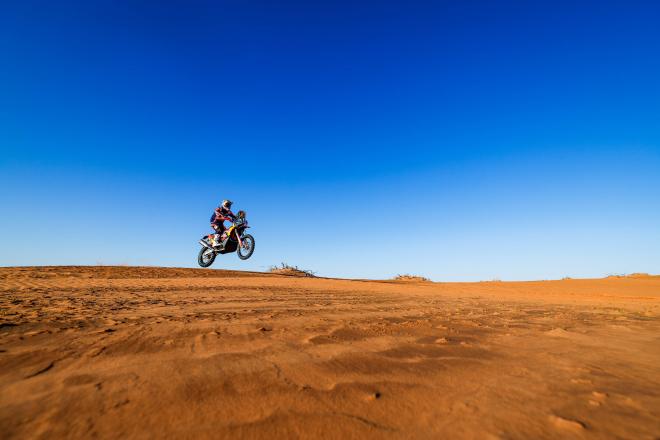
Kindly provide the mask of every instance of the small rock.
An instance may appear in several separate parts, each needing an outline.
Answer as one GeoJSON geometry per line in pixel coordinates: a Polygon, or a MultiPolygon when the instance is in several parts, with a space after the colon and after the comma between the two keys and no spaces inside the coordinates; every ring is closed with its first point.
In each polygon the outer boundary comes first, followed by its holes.
{"type": "Polygon", "coordinates": [[[549,418],[552,423],[558,428],[565,430],[576,432],[580,432],[586,428],[585,424],[581,422],[576,420],[572,420],[561,417],[554,415],[549,416],[549,418]]]}

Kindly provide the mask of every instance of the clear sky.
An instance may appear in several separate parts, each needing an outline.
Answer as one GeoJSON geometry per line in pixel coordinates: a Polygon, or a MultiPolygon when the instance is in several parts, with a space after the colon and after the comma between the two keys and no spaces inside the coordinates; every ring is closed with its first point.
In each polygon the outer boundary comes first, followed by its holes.
{"type": "Polygon", "coordinates": [[[660,272],[660,5],[653,1],[422,1],[130,1],[5,1],[0,17],[0,265],[109,264],[195,266],[200,235],[208,232],[211,210],[225,197],[247,211],[256,241],[256,253],[244,263],[234,255],[219,257],[213,267],[259,270],[283,261],[329,276],[383,278],[410,271],[437,280],[536,279],[597,276],[638,271],[660,272]]]}

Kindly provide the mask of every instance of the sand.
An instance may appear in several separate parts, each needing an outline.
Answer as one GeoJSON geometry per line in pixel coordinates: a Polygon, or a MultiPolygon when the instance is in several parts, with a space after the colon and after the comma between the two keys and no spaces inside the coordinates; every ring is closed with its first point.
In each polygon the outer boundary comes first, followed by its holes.
{"type": "Polygon", "coordinates": [[[646,277],[528,282],[441,283],[394,281],[352,281],[211,270],[114,267],[46,267],[40,268],[0,268],[0,437],[5,438],[355,438],[539,439],[548,438],[604,439],[660,439],[660,277],[646,277]]]}

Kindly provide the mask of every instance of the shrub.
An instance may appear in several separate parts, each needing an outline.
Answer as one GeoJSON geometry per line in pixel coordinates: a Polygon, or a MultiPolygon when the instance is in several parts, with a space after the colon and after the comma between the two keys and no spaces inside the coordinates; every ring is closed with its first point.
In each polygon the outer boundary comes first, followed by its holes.
{"type": "Polygon", "coordinates": [[[428,282],[431,280],[427,278],[422,276],[407,274],[400,274],[393,278],[394,280],[403,281],[419,281],[428,282]]]}
{"type": "Polygon", "coordinates": [[[272,266],[269,268],[269,272],[282,275],[298,276],[303,277],[317,277],[313,271],[309,270],[302,269],[297,266],[293,266],[283,262],[279,266],[277,265],[272,266]]]}

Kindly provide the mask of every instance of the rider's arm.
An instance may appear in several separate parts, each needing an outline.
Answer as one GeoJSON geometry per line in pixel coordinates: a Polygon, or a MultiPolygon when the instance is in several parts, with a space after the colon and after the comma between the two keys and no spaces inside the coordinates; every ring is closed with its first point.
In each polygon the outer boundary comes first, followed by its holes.
{"type": "Polygon", "coordinates": [[[217,218],[221,221],[232,221],[231,217],[229,215],[225,214],[219,214],[217,218]]]}

